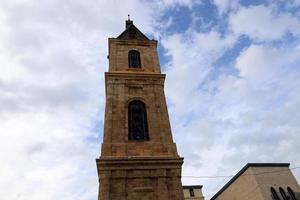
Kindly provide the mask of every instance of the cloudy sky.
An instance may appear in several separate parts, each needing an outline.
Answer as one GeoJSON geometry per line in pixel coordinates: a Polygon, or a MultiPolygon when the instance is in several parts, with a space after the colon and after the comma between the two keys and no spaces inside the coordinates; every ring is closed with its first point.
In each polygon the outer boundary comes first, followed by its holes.
{"type": "MultiPolygon", "coordinates": [[[[300,0],[162,0],[151,1],[141,0],[65,0],[0,0],[0,7],[0,187],[1,200],[75,200],[96,200],[98,186],[95,159],[100,153],[100,145],[102,141],[104,109],[104,73],[108,68],[107,54],[108,50],[107,37],[117,37],[124,29],[124,22],[129,12],[136,26],[148,36],[159,41],[159,55],[162,69],[167,75],[165,88],[174,138],[181,156],[185,157],[182,180],[184,184],[203,184],[204,195],[209,198],[227,182],[229,178],[191,178],[186,176],[208,176],[233,175],[248,162],[290,162],[292,168],[300,165],[300,0]]],[[[292,171],[300,182],[300,169],[292,171]]]]}

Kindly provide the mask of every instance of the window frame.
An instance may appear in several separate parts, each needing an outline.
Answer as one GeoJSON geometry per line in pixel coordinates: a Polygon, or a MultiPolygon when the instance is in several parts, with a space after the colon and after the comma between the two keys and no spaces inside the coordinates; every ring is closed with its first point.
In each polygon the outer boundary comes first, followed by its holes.
{"type": "Polygon", "coordinates": [[[141,61],[141,59],[140,52],[136,50],[132,50],[128,51],[128,66],[129,68],[138,69],[142,68],[141,61]]]}
{"type": "Polygon", "coordinates": [[[190,197],[195,197],[194,189],[193,188],[189,188],[189,191],[190,197]]]}
{"type": "Polygon", "coordinates": [[[286,194],[286,193],[282,187],[279,187],[279,191],[283,199],[284,200],[288,200],[288,198],[286,194]]]}
{"type": "Polygon", "coordinates": [[[280,200],[280,198],[276,190],[272,187],[270,188],[271,192],[272,198],[274,200],[280,200]]]}
{"type": "Polygon", "coordinates": [[[287,189],[289,195],[291,199],[292,200],[297,200],[296,196],[293,190],[288,186],[287,189]]]}
{"type": "Polygon", "coordinates": [[[127,108],[128,112],[128,141],[145,141],[149,140],[149,129],[147,113],[147,109],[146,105],[143,101],[134,99],[136,100],[131,100],[128,104],[127,108]],[[139,139],[137,134],[135,131],[138,129],[142,129],[142,133],[140,133],[141,138],[139,139]],[[136,118],[135,120],[140,120],[137,122],[135,122],[134,119],[133,120],[134,116],[136,118]],[[133,123],[137,123],[139,124],[140,127],[137,127],[137,125],[133,123]],[[135,108],[132,106],[136,106],[135,108]],[[138,108],[136,107],[141,106],[138,108]]]}

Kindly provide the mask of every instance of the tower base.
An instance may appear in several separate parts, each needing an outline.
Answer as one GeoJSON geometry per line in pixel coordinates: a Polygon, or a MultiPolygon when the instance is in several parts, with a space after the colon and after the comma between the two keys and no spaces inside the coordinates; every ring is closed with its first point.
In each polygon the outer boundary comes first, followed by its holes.
{"type": "Polygon", "coordinates": [[[96,160],[100,185],[99,188],[99,195],[98,200],[183,200],[183,193],[181,181],[181,167],[183,163],[183,158],[165,157],[108,157],[102,158],[96,160]]]}

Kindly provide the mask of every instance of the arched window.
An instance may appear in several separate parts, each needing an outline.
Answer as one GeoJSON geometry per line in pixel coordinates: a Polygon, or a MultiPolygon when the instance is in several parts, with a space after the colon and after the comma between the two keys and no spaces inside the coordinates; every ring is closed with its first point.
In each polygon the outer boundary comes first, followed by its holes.
{"type": "Polygon", "coordinates": [[[128,53],[128,62],[129,68],[141,68],[140,53],[138,51],[134,50],[130,50],[128,53]]]}
{"type": "Polygon", "coordinates": [[[281,195],[283,199],[284,200],[288,200],[287,196],[284,190],[282,189],[284,188],[279,187],[279,190],[281,195]]]}
{"type": "Polygon", "coordinates": [[[291,199],[292,200],[297,200],[295,194],[291,188],[289,187],[287,187],[287,190],[291,199]]]}
{"type": "Polygon", "coordinates": [[[146,108],[145,104],[142,101],[136,100],[132,101],[131,101],[128,106],[128,131],[129,129],[128,138],[130,140],[147,140],[149,139],[148,128],[147,117],[146,108]]]}
{"type": "Polygon", "coordinates": [[[272,195],[272,199],[275,200],[280,200],[280,199],[276,191],[272,186],[271,189],[270,188],[272,195]]]}

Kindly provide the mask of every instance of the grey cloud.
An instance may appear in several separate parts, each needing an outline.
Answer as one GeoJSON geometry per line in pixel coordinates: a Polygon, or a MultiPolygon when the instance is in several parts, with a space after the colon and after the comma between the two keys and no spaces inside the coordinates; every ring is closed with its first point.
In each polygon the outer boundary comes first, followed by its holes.
{"type": "MultiPolygon", "coordinates": [[[[211,80],[210,73],[200,73],[202,68],[213,69],[218,58],[237,42],[233,39],[226,43],[218,37],[213,37],[209,34],[198,33],[193,35],[189,40],[196,41],[196,37],[200,35],[206,43],[202,46],[196,42],[192,43],[180,39],[186,35],[182,34],[170,36],[164,44],[169,54],[173,68],[167,68],[167,84],[166,91],[171,101],[171,122],[177,124],[172,128],[175,133],[180,152],[186,157],[183,175],[198,173],[214,175],[232,175],[248,162],[290,162],[295,165],[300,165],[299,154],[299,113],[300,81],[298,47],[293,43],[276,47],[269,44],[252,45],[241,52],[239,56],[235,58],[237,64],[231,67],[236,69],[240,72],[240,76],[227,71],[219,71],[217,78],[211,80]],[[184,61],[190,56],[198,53],[198,57],[194,57],[187,62],[184,61]],[[222,44],[216,45],[221,40],[222,44]]],[[[213,188],[216,192],[216,184],[220,186],[226,181],[210,180],[200,180],[200,184],[205,184],[208,197],[213,194],[213,188]]],[[[295,171],[295,176],[299,179],[299,173],[295,171]]],[[[185,183],[195,182],[186,179],[185,183]]]]}
{"type": "MultiPolygon", "coordinates": [[[[129,11],[140,29],[155,35],[153,21],[159,5],[142,1],[132,1],[122,4],[114,2],[108,3],[104,1],[74,1],[68,3],[59,1],[30,1],[26,4],[6,1],[1,10],[7,18],[2,25],[13,33],[5,38],[1,47],[5,49],[5,63],[0,63],[0,68],[12,65],[13,69],[23,69],[22,73],[8,71],[12,76],[8,78],[0,76],[0,131],[3,138],[0,148],[0,156],[7,161],[0,167],[2,172],[11,176],[0,177],[0,196],[6,200],[13,200],[21,197],[25,199],[65,199],[95,199],[97,191],[97,177],[94,160],[99,155],[100,141],[89,142],[89,138],[102,133],[91,131],[99,121],[99,113],[103,113],[104,91],[103,73],[107,68],[107,36],[117,36],[124,28],[124,21],[129,11]],[[6,60],[13,60],[12,64],[6,60]]],[[[238,77],[226,71],[221,73],[215,80],[210,80],[210,73],[215,67],[215,61],[236,44],[239,38],[230,34],[223,36],[217,32],[199,33],[189,30],[191,32],[170,36],[166,35],[162,43],[167,50],[171,60],[167,67],[166,94],[171,103],[169,108],[175,141],[178,145],[180,155],[186,157],[183,175],[212,175],[235,174],[246,162],[267,161],[286,161],[299,164],[299,110],[300,106],[299,75],[297,68],[299,61],[296,53],[291,57],[283,56],[282,52],[291,52],[291,47],[283,48],[278,57],[281,62],[279,68],[294,61],[293,66],[275,72],[273,77],[262,74],[250,80],[246,76],[238,77]],[[271,77],[272,81],[266,81],[265,77],[271,77]],[[183,40],[189,35],[189,40],[183,40]]],[[[226,181],[222,180],[193,180],[204,185],[204,190],[208,197],[226,181]]],[[[273,58],[260,62],[268,65],[273,58]]],[[[184,1],[171,1],[179,6],[184,1]]],[[[244,64],[249,66],[249,60],[244,58],[244,64]]],[[[257,64],[258,58],[250,64],[257,64]]],[[[271,46],[262,49],[268,51],[271,46]]],[[[184,182],[191,183],[191,179],[184,182]]]]}
{"type": "Polygon", "coordinates": [[[152,21],[153,7],[159,8],[155,3],[149,3],[135,0],[122,4],[117,2],[97,1],[84,1],[76,0],[71,2],[51,1],[19,1],[3,0],[0,9],[1,15],[0,20],[2,27],[0,31],[0,70],[0,131],[1,135],[0,146],[0,159],[5,161],[0,167],[1,174],[0,189],[1,198],[5,200],[24,199],[41,199],[45,200],[60,199],[95,199],[97,195],[97,187],[98,183],[95,165],[95,158],[99,156],[100,144],[95,135],[100,135],[102,130],[93,128],[101,122],[104,104],[104,71],[108,68],[107,56],[107,38],[117,36],[124,28],[124,22],[129,12],[135,21],[144,32],[153,32],[152,21]]]}

